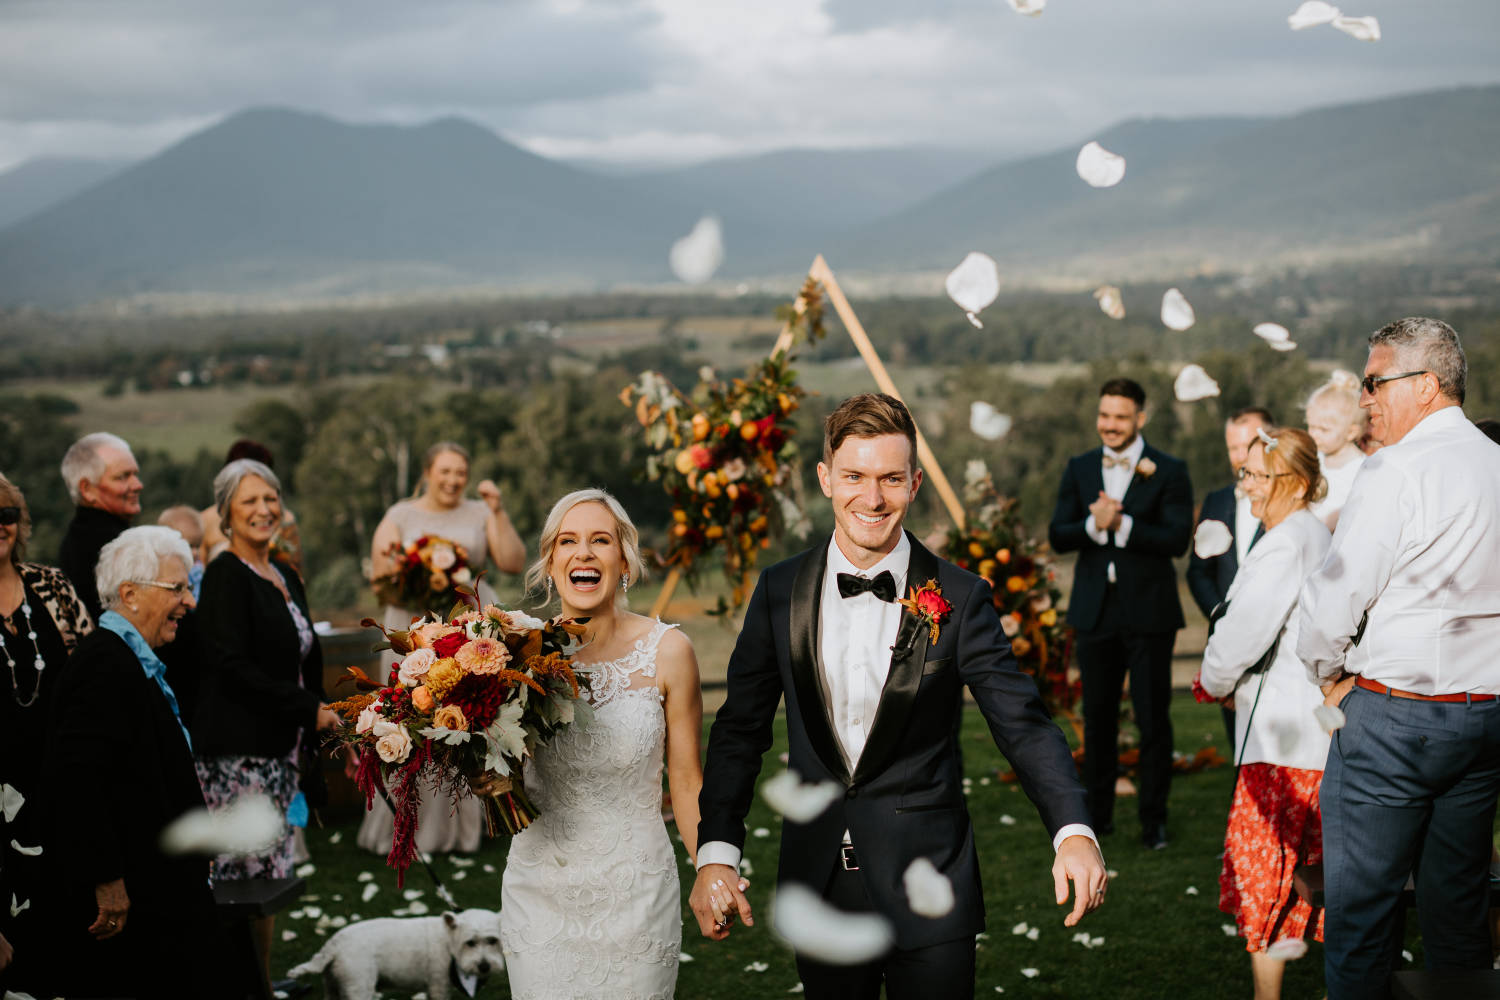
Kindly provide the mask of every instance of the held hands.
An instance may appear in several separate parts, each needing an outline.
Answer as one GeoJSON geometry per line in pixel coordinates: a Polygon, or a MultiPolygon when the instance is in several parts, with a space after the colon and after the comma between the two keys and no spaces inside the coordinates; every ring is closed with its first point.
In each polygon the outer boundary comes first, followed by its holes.
{"type": "Polygon", "coordinates": [[[1089,506],[1089,510],[1093,517],[1096,527],[1102,531],[1116,531],[1120,526],[1123,507],[1120,502],[1109,497],[1107,493],[1100,491],[1096,500],[1089,506]]]}
{"type": "Polygon", "coordinates": [[[503,505],[501,490],[491,479],[485,479],[478,484],[477,489],[479,496],[489,507],[492,513],[499,513],[503,505]]]}
{"type": "Polygon", "coordinates": [[[320,704],[317,711],[315,728],[320,731],[336,727],[343,723],[342,717],[325,704],[320,704]]]}
{"type": "Polygon", "coordinates": [[[1340,677],[1332,681],[1327,681],[1320,685],[1322,691],[1324,695],[1324,704],[1331,707],[1337,707],[1344,698],[1355,686],[1357,675],[1346,673],[1342,673],[1340,677]]]}
{"type": "Polygon", "coordinates": [[[130,905],[123,878],[107,883],[100,884],[95,887],[96,900],[99,908],[98,916],[89,927],[88,932],[101,940],[114,937],[125,929],[127,913],[130,905]]]}
{"type": "Polygon", "coordinates": [[[486,796],[497,796],[510,792],[515,785],[509,776],[500,776],[490,771],[485,771],[477,777],[472,776],[468,778],[470,789],[475,795],[486,796]]]}
{"type": "Polygon", "coordinates": [[[1057,905],[1067,905],[1069,892],[1068,881],[1073,881],[1075,905],[1064,921],[1066,927],[1076,926],[1084,915],[1096,909],[1103,904],[1109,881],[1107,873],[1098,845],[1087,836],[1075,835],[1065,839],[1058,849],[1052,870],[1057,905]]]}
{"type": "Polygon", "coordinates": [[[716,864],[708,864],[699,869],[695,883],[690,895],[690,907],[698,920],[703,936],[715,941],[727,939],[736,914],[742,917],[747,926],[754,926],[752,909],[745,893],[751,883],[740,877],[732,866],[716,864]]]}

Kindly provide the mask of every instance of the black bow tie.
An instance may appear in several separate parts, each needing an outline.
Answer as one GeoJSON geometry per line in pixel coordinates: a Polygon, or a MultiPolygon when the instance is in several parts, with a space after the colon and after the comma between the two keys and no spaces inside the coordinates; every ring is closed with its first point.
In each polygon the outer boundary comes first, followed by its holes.
{"type": "Polygon", "coordinates": [[[870,593],[882,601],[891,602],[895,600],[897,593],[894,577],[890,571],[883,571],[872,578],[865,578],[853,574],[841,573],[837,574],[837,584],[841,597],[848,598],[864,593],[870,593]]]}

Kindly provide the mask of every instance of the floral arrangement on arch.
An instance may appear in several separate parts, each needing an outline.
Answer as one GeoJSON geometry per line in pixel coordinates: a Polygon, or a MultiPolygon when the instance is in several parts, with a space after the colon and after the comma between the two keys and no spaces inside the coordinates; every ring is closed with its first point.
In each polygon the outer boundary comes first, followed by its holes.
{"type": "Polygon", "coordinates": [[[985,578],[991,584],[994,605],[1021,669],[1032,676],[1047,707],[1055,715],[1071,715],[1082,691],[1081,678],[1071,666],[1073,635],[1058,607],[1062,594],[1055,582],[1052,554],[1045,542],[1032,538],[1019,518],[1016,499],[1001,496],[984,461],[976,460],[967,464],[964,491],[967,527],[949,529],[941,553],[952,562],[985,578]]]}
{"type": "Polygon", "coordinates": [[[389,605],[427,611],[452,606],[459,598],[459,588],[469,586],[474,581],[465,546],[439,536],[428,533],[405,545],[395,541],[385,554],[397,566],[391,573],[373,578],[372,585],[378,599],[389,605]]]}
{"type": "Polygon", "coordinates": [[[487,829],[493,836],[502,828],[515,835],[539,815],[520,784],[522,761],[566,726],[587,720],[591,707],[580,697],[588,679],[575,673],[568,663],[584,631],[583,620],[544,621],[491,605],[481,608],[472,590],[460,590],[464,600],[448,618],[426,616],[407,630],[387,630],[368,618],[362,624],[380,629],[400,659],[382,686],[356,667],[347,668],[360,693],[330,706],[346,720],[329,739],[354,748],[359,757],[356,781],[369,806],[376,794],[388,794],[395,817],[394,836],[387,862],[398,874],[398,886],[415,855],[422,778],[432,777],[457,800],[487,774],[512,779],[510,790],[482,797],[487,829]]]}

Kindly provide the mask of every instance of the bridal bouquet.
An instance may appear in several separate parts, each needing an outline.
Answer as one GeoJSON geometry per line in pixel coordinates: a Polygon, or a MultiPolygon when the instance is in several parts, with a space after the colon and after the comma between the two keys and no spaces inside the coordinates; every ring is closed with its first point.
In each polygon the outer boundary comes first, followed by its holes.
{"type": "Polygon", "coordinates": [[[396,565],[396,569],[388,574],[374,578],[372,582],[376,595],[383,603],[403,608],[426,609],[451,605],[457,598],[457,588],[472,583],[472,572],[469,566],[467,550],[461,545],[436,535],[424,535],[404,546],[394,542],[386,554],[396,565]]]}
{"type": "MultiPolygon", "coordinates": [[[[354,749],[359,758],[356,780],[369,806],[377,793],[387,792],[396,818],[388,864],[401,876],[414,858],[422,778],[433,779],[457,799],[469,793],[471,782],[489,777],[514,779],[509,790],[481,796],[488,830],[493,835],[503,828],[513,835],[528,826],[538,813],[519,783],[522,761],[564,727],[586,719],[590,707],[580,697],[587,680],[574,673],[568,662],[584,630],[581,621],[544,622],[521,613],[479,604],[470,591],[464,589],[465,604],[448,618],[426,617],[402,631],[381,629],[393,650],[401,657],[382,686],[352,666],[348,671],[362,692],[330,706],[345,719],[332,739],[354,749]]],[[[371,619],[363,620],[367,627],[380,627],[371,619]]]]}

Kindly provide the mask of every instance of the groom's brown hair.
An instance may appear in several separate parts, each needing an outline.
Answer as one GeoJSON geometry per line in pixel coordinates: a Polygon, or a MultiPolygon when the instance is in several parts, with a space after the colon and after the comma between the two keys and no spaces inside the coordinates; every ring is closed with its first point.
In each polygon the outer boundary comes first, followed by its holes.
{"type": "Polygon", "coordinates": [[[916,426],[908,410],[900,400],[884,393],[865,393],[846,399],[826,418],[823,463],[831,465],[833,455],[848,437],[878,437],[893,434],[900,434],[906,437],[910,445],[910,466],[914,469],[916,465],[916,426]]]}

